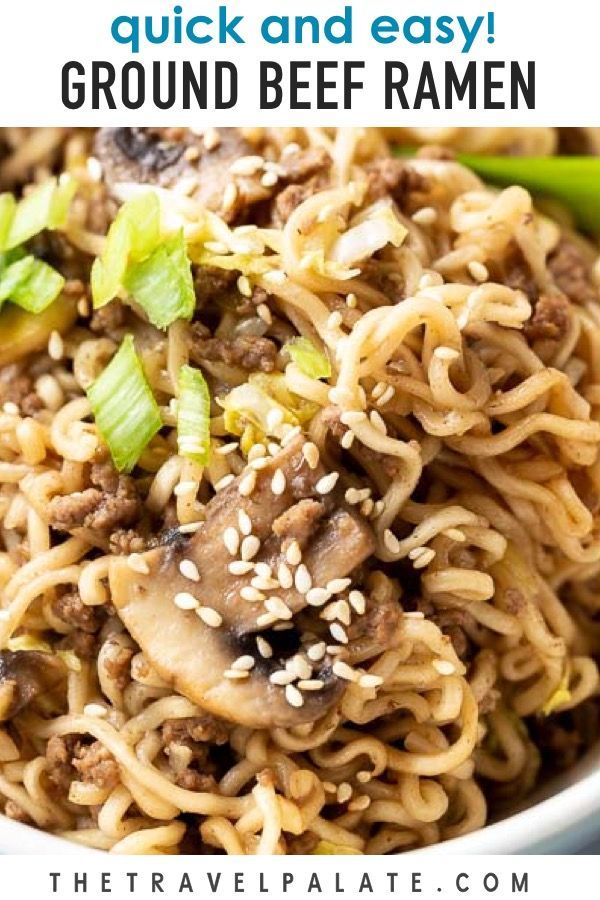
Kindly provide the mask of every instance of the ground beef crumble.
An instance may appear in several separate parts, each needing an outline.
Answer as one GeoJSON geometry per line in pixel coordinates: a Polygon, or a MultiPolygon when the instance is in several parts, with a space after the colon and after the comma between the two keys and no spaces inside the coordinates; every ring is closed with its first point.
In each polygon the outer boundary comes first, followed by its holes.
{"type": "Polygon", "coordinates": [[[220,361],[229,366],[238,366],[249,371],[258,371],[269,373],[275,369],[278,351],[276,344],[270,339],[253,335],[245,335],[226,340],[219,338],[204,337],[203,329],[192,326],[193,336],[190,351],[192,359],[199,363],[206,361],[220,361]]]}
{"type": "Polygon", "coordinates": [[[101,538],[107,539],[112,532],[135,524],[142,512],[142,504],[133,479],[128,476],[120,475],[108,464],[98,464],[92,466],[90,479],[93,486],[82,491],[67,495],[57,496],[51,500],[49,508],[49,518],[51,526],[61,531],[71,531],[77,528],[84,528],[98,532],[101,538]]]}

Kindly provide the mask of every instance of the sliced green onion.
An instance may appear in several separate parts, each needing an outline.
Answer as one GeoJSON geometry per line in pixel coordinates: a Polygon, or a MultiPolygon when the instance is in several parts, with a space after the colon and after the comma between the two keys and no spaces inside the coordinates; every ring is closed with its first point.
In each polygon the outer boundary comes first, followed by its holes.
{"type": "Polygon", "coordinates": [[[191,319],[195,306],[195,297],[190,262],[187,255],[183,231],[180,232],[155,249],[148,258],[129,267],[124,280],[124,286],[144,310],[152,324],[159,328],[165,328],[178,319],[191,319]]]}
{"type": "Polygon", "coordinates": [[[160,240],[160,207],[158,199],[152,191],[133,198],[122,205],[108,232],[102,256],[96,259],[92,268],[91,283],[94,308],[102,307],[115,297],[123,283],[130,261],[139,262],[155,250],[160,240]]]}
{"type": "Polygon", "coordinates": [[[86,391],[99,430],[109,449],[116,468],[120,471],[131,471],[147,445],[162,426],[159,408],[144,373],[140,359],[134,348],[133,335],[126,335],[117,353],[101,374],[86,391]]]}
{"type": "Polygon", "coordinates": [[[201,371],[186,365],[181,367],[178,380],[177,431],[178,447],[180,454],[189,458],[203,465],[208,463],[210,456],[210,396],[208,387],[201,371]]]}
{"type": "Polygon", "coordinates": [[[293,361],[304,374],[314,379],[327,378],[331,377],[331,365],[329,360],[326,355],[317,349],[308,338],[302,337],[298,337],[293,339],[284,345],[284,349],[288,352],[293,361]]]}
{"type": "MultiPolygon", "coordinates": [[[[13,201],[3,199],[0,208],[0,250],[10,250],[22,244],[45,229],[54,229],[63,227],[66,222],[71,201],[76,189],[76,182],[70,177],[58,180],[50,179],[27,195],[17,204],[13,201]],[[6,222],[10,215],[10,221],[7,228],[6,222]]],[[[4,198],[12,195],[3,195],[4,198]]]]}
{"type": "Polygon", "coordinates": [[[28,255],[0,269],[0,304],[9,299],[15,304],[32,313],[40,313],[45,309],[58,297],[65,283],[65,278],[44,262],[28,255]]]}

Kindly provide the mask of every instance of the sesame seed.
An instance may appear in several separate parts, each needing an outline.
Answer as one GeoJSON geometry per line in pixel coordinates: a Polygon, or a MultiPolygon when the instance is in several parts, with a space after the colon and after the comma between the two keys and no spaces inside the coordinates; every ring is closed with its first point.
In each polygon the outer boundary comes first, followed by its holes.
{"type": "Polygon", "coordinates": [[[380,414],[377,410],[372,410],[370,414],[370,421],[372,426],[379,432],[384,435],[388,434],[387,433],[387,428],[383,419],[380,414]]]}
{"type": "Polygon", "coordinates": [[[293,566],[296,566],[300,564],[302,557],[302,552],[300,546],[296,540],[293,540],[290,544],[286,551],[286,559],[287,563],[293,566]]]}
{"type": "Polygon", "coordinates": [[[355,505],[362,502],[370,497],[371,492],[371,488],[358,489],[351,487],[346,490],[345,497],[346,502],[351,505],[355,505]]]}
{"type": "Polygon", "coordinates": [[[450,528],[443,531],[442,534],[449,538],[451,540],[458,542],[463,542],[467,539],[465,535],[460,529],[454,528],[450,528]]]}
{"type": "Polygon", "coordinates": [[[362,502],[360,509],[361,514],[366,517],[369,517],[372,513],[374,509],[374,502],[371,497],[362,502]]]}
{"type": "Polygon", "coordinates": [[[376,675],[368,674],[364,674],[359,677],[358,683],[360,687],[365,688],[374,688],[378,687],[382,685],[384,680],[382,677],[376,675]]]}
{"type": "Polygon", "coordinates": [[[376,403],[377,407],[382,407],[392,400],[395,394],[395,390],[392,385],[388,385],[384,392],[379,398],[376,403]]]}
{"type": "Polygon", "coordinates": [[[265,602],[265,609],[273,615],[280,619],[287,620],[291,619],[293,615],[292,611],[287,606],[281,598],[275,596],[273,597],[269,597],[265,602]]]}
{"type": "Polygon", "coordinates": [[[290,442],[297,436],[301,433],[302,428],[299,425],[295,426],[289,426],[285,432],[284,436],[281,440],[281,447],[283,448],[287,447],[290,442]]]}
{"type": "Polygon", "coordinates": [[[193,610],[199,608],[199,601],[194,596],[187,592],[178,592],[174,598],[174,603],[180,610],[193,610]]]}
{"type": "Polygon", "coordinates": [[[17,404],[11,401],[8,401],[3,404],[3,411],[8,415],[19,415],[19,408],[17,404]]]}
{"type": "Polygon", "coordinates": [[[269,188],[276,185],[278,181],[278,176],[275,172],[267,172],[262,176],[261,181],[262,186],[269,188]]]}
{"type": "Polygon", "coordinates": [[[349,803],[348,807],[348,811],[353,812],[358,812],[366,810],[370,806],[371,802],[371,798],[367,795],[362,795],[354,799],[349,803]]]}
{"type": "Polygon", "coordinates": [[[379,500],[374,503],[373,509],[371,514],[371,518],[376,518],[381,515],[385,507],[385,503],[383,500],[379,500]]]}
{"type": "Polygon", "coordinates": [[[255,471],[251,470],[243,476],[239,484],[238,490],[240,495],[245,496],[250,496],[255,488],[257,475],[255,471]]]}
{"type": "Polygon", "coordinates": [[[180,482],[174,487],[173,492],[175,496],[181,496],[197,491],[198,487],[198,483],[194,481],[189,480],[180,482]]]}
{"type": "Polygon", "coordinates": [[[473,260],[467,266],[469,272],[476,282],[482,283],[488,281],[489,277],[489,273],[487,267],[479,261],[473,260]]]}
{"type": "Polygon", "coordinates": [[[330,626],[330,632],[333,638],[341,644],[348,644],[348,637],[343,627],[339,623],[335,622],[330,626]]]}
{"type": "Polygon", "coordinates": [[[51,332],[48,342],[48,354],[52,359],[57,361],[63,358],[64,350],[64,345],[62,337],[58,331],[55,330],[51,332]]]}
{"type": "Polygon", "coordinates": [[[326,793],[330,793],[335,794],[337,793],[337,787],[334,783],[327,781],[323,781],[322,784],[323,788],[326,793]]]}
{"type": "Polygon", "coordinates": [[[346,296],[346,303],[349,308],[354,309],[357,307],[358,301],[356,294],[351,293],[346,296]]]}
{"type": "Polygon", "coordinates": [[[303,445],[302,452],[303,456],[309,466],[312,470],[316,469],[319,463],[319,451],[317,446],[311,442],[307,442],[303,445]]]}
{"type": "Polygon", "coordinates": [[[319,607],[326,603],[330,599],[330,594],[325,588],[315,587],[309,590],[306,594],[306,600],[309,605],[315,607],[319,607]]]}
{"type": "Polygon", "coordinates": [[[312,588],[312,579],[308,570],[304,564],[300,564],[296,570],[295,576],[294,578],[295,586],[299,593],[306,594],[312,588]]]}
{"type": "Polygon", "coordinates": [[[350,625],[351,617],[351,612],[349,604],[344,600],[339,600],[334,604],[335,612],[335,616],[343,625],[348,626],[350,625]]]}
{"type": "Polygon", "coordinates": [[[200,151],[198,147],[194,146],[189,146],[185,151],[184,156],[185,160],[190,162],[194,162],[198,159],[200,155],[200,151]]]}
{"type": "Polygon", "coordinates": [[[400,545],[398,540],[390,529],[386,529],[383,534],[383,540],[385,548],[392,554],[397,554],[400,549],[400,545]]]}
{"type": "Polygon", "coordinates": [[[184,577],[192,581],[196,582],[200,581],[200,575],[196,565],[191,559],[182,559],[179,564],[179,571],[184,577]]]}
{"type": "Polygon", "coordinates": [[[272,492],[276,495],[282,495],[286,488],[286,481],[284,473],[281,469],[277,469],[272,479],[271,484],[271,488],[272,492]]]}
{"type": "Polygon", "coordinates": [[[387,387],[386,382],[381,381],[376,384],[371,393],[371,398],[376,401],[385,391],[387,387]]]}
{"type": "Polygon", "coordinates": [[[319,642],[315,644],[308,648],[307,655],[311,661],[316,662],[322,660],[325,655],[326,651],[326,646],[325,642],[319,642]]]}
{"type": "Polygon", "coordinates": [[[365,784],[372,780],[372,774],[365,770],[359,770],[356,774],[356,778],[359,783],[365,784]]]}
{"type": "Polygon", "coordinates": [[[278,567],[277,574],[277,578],[280,585],[283,589],[290,589],[293,585],[293,575],[288,567],[285,563],[281,563],[278,567]]]}
{"type": "Polygon", "coordinates": [[[243,655],[234,660],[234,661],[231,665],[231,669],[243,671],[248,671],[252,669],[255,664],[255,660],[253,656],[249,655],[243,655]]]}
{"type": "Polygon", "coordinates": [[[179,526],[179,532],[182,534],[191,534],[197,532],[202,526],[203,522],[191,522],[179,526]]]}
{"type": "Polygon", "coordinates": [[[235,479],[235,475],[230,473],[219,480],[214,486],[214,491],[218,492],[222,490],[231,484],[235,479]]]}
{"type": "Polygon", "coordinates": [[[127,564],[130,569],[140,574],[148,575],[150,571],[148,564],[138,553],[131,553],[127,559],[127,564]]]}
{"type": "Polygon", "coordinates": [[[447,676],[454,674],[456,670],[455,666],[450,662],[445,660],[439,659],[435,659],[432,664],[433,666],[439,674],[447,676]]]}
{"type": "Polygon", "coordinates": [[[436,551],[431,548],[426,548],[418,558],[414,561],[413,565],[414,569],[420,569],[425,567],[432,562],[436,555],[436,551]]]}
{"type": "Polygon", "coordinates": [[[352,796],[353,790],[351,786],[348,782],[342,782],[337,789],[336,796],[338,803],[346,803],[352,796]]]}
{"type": "Polygon", "coordinates": [[[254,570],[257,576],[266,579],[271,578],[272,574],[272,567],[268,564],[264,562],[258,562],[254,564],[254,570]]]}
{"type": "MultiPolygon", "coordinates": [[[[204,245],[207,250],[212,253],[220,255],[224,255],[228,253],[228,248],[226,244],[222,242],[218,241],[206,241],[204,245]]],[[[235,184],[231,186],[235,189],[235,184]]],[[[227,187],[225,193],[226,193],[228,189],[227,187]]]]}
{"type": "Polygon", "coordinates": [[[237,286],[238,290],[242,296],[249,298],[252,296],[252,287],[249,279],[246,275],[241,275],[237,280],[237,286]]]}
{"type": "Polygon", "coordinates": [[[277,617],[270,613],[266,613],[259,616],[256,622],[257,626],[261,628],[270,626],[277,622],[277,617]]]}
{"type": "Polygon", "coordinates": [[[332,580],[328,582],[327,587],[327,591],[332,594],[341,593],[349,587],[351,583],[351,578],[338,578],[332,580]]]}
{"type": "Polygon", "coordinates": [[[269,591],[281,587],[280,582],[272,577],[256,576],[251,580],[251,585],[255,588],[261,591],[269,591]]]}
{"type": "Polygon", "coordinates": [[[267,659],[271,658],[273,655],[273,650],[271,646],[267,640],[260,636],[256,636],[256,642],[257,648],[259,653],[262,658],[267,659]]]}
{"type": "Polygon", "coordinates": [[[249,462],[250,462],[258,458],[263,458],[266,454],[266,447],[261,443],[257,443],[252,446],[249,451],[247,457],[249,462]]]}
{"type": "Polygon", "coordinates": [[[249,676],[249,672],[245,670],[229,669],[223,673],[225,678],[232,680],[246,680],[249,676]]]}
{"type": "Polygon", "coordinates": [[[361,615],[364,614],[366,607],[366,599],[363,593],[357,590],[352,590],[349,595],[349,600],[350,604],[357,614],[361,615]]]}
{"type": "Polygon", "coordinates": [[[312,674],[312,667],[305,658],[297,654],[286,662],[286,670],[295,673],[298,678],[303,679],[309,679],[312,674]]]}
{"type": "Polygon", "coordinates": [[[280,270],[272,270],[264,273],[264,280],[274,285],[281,285],[285,283],[287,279],[286,273],[280,270]]]}
{"type": "Polygon", "coordinates": [[[282,409],[276,407],[268,411],[266,419],[267,427],[271,433],[273,431],[283,422],[284,417],[284,413],[282,409]]]}
{"type": "Polygon", "coordinates": [[[351,430],[347,430],[344,434],[341,439],[340,443],[343,449],[350,449],[353,443],[355,438],[355,434],[351,430]]]}
{"type": "Polygon", "coordinates": [[[339,328],[343,321],[341,313],[338,311],[333,311],[329,316],[327,320],[327,327],[330,329],[335,329],[339,328]]]}
{"type": "Polygon", "coordinates": [[[332,670],[335,675],[341,679],[353,682],[357,681],[359,677],[358,673],[350,666],[346,663],[340,660],[337,660],[333,663],[332,670]]]}
{"type": "Polygon", "coordinates": [[[244,510],[240,509],[238,512],[238,523],[239,529],[242,535],[247,536],[251,535],[252,529],[252,523],[249,516],[244,510]]]}
{"type": "Polygon", "coordinates": [[[296,708],[298,708],[302,706],[304,702],[301,692],[292,684],[288,684],[285,688],[285,694],[286,700],[288,704],[296,708]]]}
{"type": "Polygon", "coordinates": [[[294,681],[296,676],[291,672],[284,670],[277,670],[270,675],[269,680],[271,683],[280,686],[284,686],[290,684],[294,681]]]}
{"type": "Polygon", "coordinates": [[[222,616],[217,611],[210,607],[201,607],[195,611],[196,613],[203,622],[210,627],[220,627],[222,623],[222,616]]]}
{"type": "Polygon", "coordinates": [[[252,470],[256,472],[266,468],[270,464],[270,460],[265,457],[258,457],[249,462],[249,465],[252,470]]]}
{"type": "Polygon", "coordinates": [[[264,303],[260,303],[257,307],[257,314],[267,325],[271,325],[273,320],[271,312],[268,306],[264,303]]]}
{"type": "Polygon", "coordinates": [[[237,159],[230,165],[229,170],[233,175],[246,176],[251,176],[257,173],[264,165],[264,157],[257,155],[248,155],[237,159]]]}
{"type": "Polygon", "coordinates": [[[303,679],[297,682],[298,689],[304,691],[317,691],[323,689],[324,684],[321,680],[317,679],[303,679]]]}
{"type": "Polygon", "coordinates": [[[456,350],[452,348],[444,346],[438,346],[434,351],[434,356],[442,360],[451,362],[459,358],[461,354],[456,350]]]}
{"type": "Polygon", "coordinates": [[[277,455],[281,449],[281,445],[272,441],[268,443],[267,449],[269,453],[272,457],[277,455]]]}
{"type": "Polygon", "coordinates": [[[221,142],[221,138],[219,133],[216,128],[210,127],[205,132],[203,138],[203,143],[206,150],[210,151],[217,148],[221,142]]]}
{"type": "Polygon", "coordinates": [[[227,550],[231,556],[235,556],[237,553],[239,548],[240,538],[238,532],[233,526],[228,526],[223,533],[223,542],[227,550]]]}
{"type": "Polygon", "coordinates": [[[362,411],[357,411],[351,410],[343,413],[340,417],[341,423],[347,426],[352,427],[352,425],[356,425],[363,422],[367,419],[366,413],[362,411]]]}
{"type": "Polygon", "coordinates": [[[245,600],[249,602],[261,602],[265,600],[265,595],[260,591],[256,588],[250,585],[245,585],[240,591],[240,596],[245,600]]]}
{"type": "Polygon", "coordinates": [[[425,226],[433,225],[437,219],[437,212],[434,208],[429,206],[430,207],[423,207],[415,212],[411,217],[413,222],[418,225],[425,226]]]}
{"type": "Polygon", "coordinates": [[[409,619],[417,619],[421,620],[425,618],[424,612],[419,611],[411,611],[403,613],[403,617],[409,619]]]}
{"type": "Polygon", "coordinates": [[[316,491],[321,495],[325,495],[331,492],[334,488],[339,478],[339,472],[332,472],[318,480],[315,486],[316,491]]]}
{"type": "Polygon", "coordinates": [[[248,561],[254,559],[260,548],[260,541],[258,537],[252,534],[243,538],[241,545],[241,556],[243,561],[248,561]]]}
{"type": "Polygon", "coordinates": [[[104,705],[97,703],[89,703],[84,706],[83,711],[84,715],[96,718],[104,718],[107,714],[108,710],[104,705]]]}
{"type": "Polygon", "coordinates": [[[231,574],[239,576],[247,574],[253,570],[253,565],[251,561],[235,560],[228,565],[228,570],[231,574]]]}

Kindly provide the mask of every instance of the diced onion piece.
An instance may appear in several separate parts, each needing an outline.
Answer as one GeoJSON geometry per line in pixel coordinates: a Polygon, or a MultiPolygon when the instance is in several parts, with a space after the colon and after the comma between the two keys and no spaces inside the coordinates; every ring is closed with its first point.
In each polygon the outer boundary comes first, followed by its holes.
{"type": "Polygon", "coordinates": [[[106,368],[86,391],[99,430],[109,449],[116,468],[120,471],[131,471],[146,446],[162,426],[159,408],[145,376],[141,362],[135,350],[132,335],[126,335],[118,351],[106,368]]]}
{"type": "Polygon", "coordinates": [[[10,264],[0,272],[0,307],[4,301],[9,300],[31,313],[39,313],[48,307],[58,296],[62,290],[65,280],[58,272],[44,262],[36,259],[32,256],[26,256],[10,264]]]}
{"type": "Polygon", "coordinates": [[[294,362],[303,373],[309,377],[316,379],[331,377],[331,365],[329,360],[325,354],[318,350],[308,338],[302,337],[297,337],[286,343],[284,347],[294,362]]]}
{"type": "Polygon", "coordinates": [[[177,436],[179,453],[203,465],[208,463],[210,455],[210,396],[207,384],[201,371],[184,364],[179,371],[178,384],[177,419],[177,436]]]}
{"type": "Polygon", "coordinates": [[[125,288],[145,311],[150,322],[158,328],[165,328],[178,319],[190,319],[193,314],[196,300],[191,272],[191,266],[187,254],[183,230],[156,248],[145,260],[130,265],[123,282],[125,288]]]}
{"type": "Polygon", "coordinates": [[[17,204],[4,200],[0,206],[0,250],[10,250],[22,244],[45,229],[54,229],[63,227],[66,222],[70,204],[76,189],[76,182],[71,178],[62,178],[58,181],[53,177],[32,191],[17,204]],[[11,223],[6,228],[6,218],[12,207],[11,223]]]}
{"type": "Polygon", "coordinates": [[[94,308],[102,307],[115,297],[123,283],[129,262],[138,262],[151,254],[156,248],[160,240],[160,204],[154,193],[148,192],[134,197],[122,206],[110,227],[102,255],[96,259],[92,268],[91,282],[94,308]]]}

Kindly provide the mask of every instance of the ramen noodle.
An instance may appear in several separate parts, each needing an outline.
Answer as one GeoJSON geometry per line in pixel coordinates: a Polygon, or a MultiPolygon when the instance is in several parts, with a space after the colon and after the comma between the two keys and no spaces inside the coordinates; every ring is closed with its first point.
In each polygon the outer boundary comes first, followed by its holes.
{"type": "Polygon", "coordinates": [[[551,771],[574,764],[596,738],[598,683],[600,541],[600,269],[595,238],[577,233],[567,209],[540,212],[524,186],[491,187],[454,158],[455,151],[541,155],[599,152],[598,130],[514,129],[105,129],[84,131],[6,128],[0,135],[0,187],[15,196],[0,269],[0,559],[0,803],[5,815],[91,848],[120,853],[396,853],[464,835],[514,807],[551,771]],[[24,203],[48,183],[53,192],[38,227],[22,226],[24,203]],[[39,296],[60,276],[60,294],[42,309],[39,296]],[[409,159],[392,155],[396,143],[418,148],[409,159]],[[179,304],[172,313],[154,302],[159,294],[179,304]],[[68,210],[55,207],[69,184],[68,210]]]}

